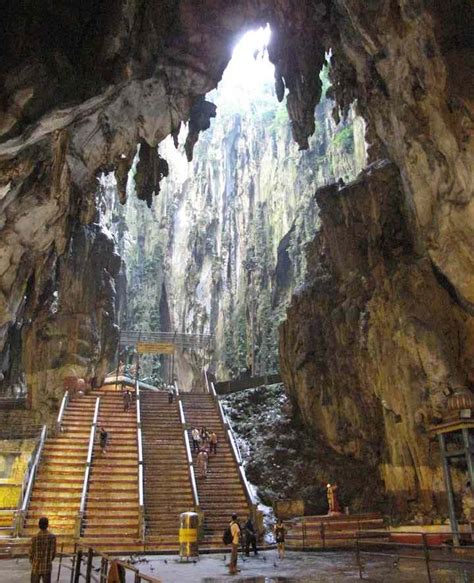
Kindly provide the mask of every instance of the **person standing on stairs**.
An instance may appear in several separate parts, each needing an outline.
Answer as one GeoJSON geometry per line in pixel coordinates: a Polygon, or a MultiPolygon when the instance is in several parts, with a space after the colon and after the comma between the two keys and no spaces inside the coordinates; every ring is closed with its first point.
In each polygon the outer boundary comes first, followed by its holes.
{"type": "Polygon", "coordinates": [[[200,435],[198,427],[194,427],[191,432],[193,445],[193,451],[198,451],[199,453],[200,445],[200,435]]]}
{"type": "Polygon", "coordinates": [[[129,390],[127,389],[123,394],[123,398],[124,412],[128,412],[130,407],[131,398],[131,394],[129,390]]]}
{"type": "Polygon", "coordinates": [[[102,454],[106,454],[106,451],[109,438],[109,434],[102,425],[100,428],[99,438],[100,440],[100,446],[102,453],[102,454]]]}
{"type": "Polygon", "coordinates": [[[233,513],[231,519],[230,526],[229,524],[232,537],[231,550],[231,558],[229,566],[229,574],[235,574],[240,571],[237,568],[238,552],[241,530],[238,521],[237,513],[233,513]]]}
{"type": "Polygon", "coordinates": [[[203,448],[202,448],[199,453],[197,457],[197,460],[200,476],[205,479],[207,477],[208,455],[207,451],[203,448]]]}
{"type": "Polygon", "coordinates": [[[213,432],[212,430],[210,437],[210,453],[216,455],[217,453],[217,444],[218,442],[217,435],[214,430],[213,432]]]}
{"type": "Polygon", "coordinates": [[[175,391],[174,393],[174,388],[172,384],[169,384],[168,387],[168,403],[171,404],[173,403],[174,397],[175,391]]]}
{"type": "Polygon", "coordinates": [[[47,517],[40,517],[38,525],[40,530],[36,535],[32,537],[29,556],[32,567],[31,576],[31,583],[51,583],[52,562],[54,561],[56,554],[56,536],[48,531],[49,521],[47,517]]]}

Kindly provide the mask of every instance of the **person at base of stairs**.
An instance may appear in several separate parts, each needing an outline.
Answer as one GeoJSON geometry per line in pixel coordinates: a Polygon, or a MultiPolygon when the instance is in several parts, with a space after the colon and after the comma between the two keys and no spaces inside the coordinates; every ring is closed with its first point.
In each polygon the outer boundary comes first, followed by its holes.
{"type": "Polygon", "coordinates": [[[38,525],[40,530],[36,535],[32,537],[29,556],[32,567],[31,576],[31,583],[51,583],[52,564],[56,555],[56,536],[48,531],[49,521],[47,517],[40,517],[38,525]]]}
{"type": "Polygon", "coordinates": [[[274,532],[278,550],[279,559],[284,559],[285,551],[285,539],[286,529],[280,517],[274,527],[274,532]]]}
{"type": "Polygon", "coordinates": [[[229,567],[229,574],[235,574],[239,572],[237,568],[238,552],[240,538],[241,532],[240,524],[238,522],[238,517],[236,513],[233,513],[231,517],[231,521],[229,525],[232,537],[231,550],[231,557],[229,567]]]}
{"type": "Polygon", "coordinates": [[[214,453],[214,455],[217,454],[217,446],[218,440],[217,435],[214,430],[211,433],[209,443],[210,441],[210,452],[211,454],[214,453]]]}
{"type": "Polygon", "coordinates": [[[252,549],[255,556],[258,555],[257,546],[257,539],[254,526],[250,514],[244,526],[245,550],[246,556],[249,556],[250,546],[252,546],[252,549]]]}

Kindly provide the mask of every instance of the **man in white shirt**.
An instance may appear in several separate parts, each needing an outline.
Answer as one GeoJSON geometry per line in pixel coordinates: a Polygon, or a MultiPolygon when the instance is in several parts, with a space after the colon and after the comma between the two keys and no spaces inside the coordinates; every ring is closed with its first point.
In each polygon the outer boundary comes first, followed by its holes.
{"type": "Polygon", "coordinates": [[[199,448],[200,434],[198,427],[194,427],[191,432],[192,436],[193,447],[193,451],[199,451],[200,447],[199,448]]]}

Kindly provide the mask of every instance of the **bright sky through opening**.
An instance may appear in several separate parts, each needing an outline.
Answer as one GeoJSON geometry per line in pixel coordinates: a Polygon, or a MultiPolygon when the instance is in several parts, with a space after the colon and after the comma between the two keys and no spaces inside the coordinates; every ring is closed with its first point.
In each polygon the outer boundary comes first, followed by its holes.
{"type": "Polygon", "coordinates": [[[229,98],[228,92],[233,91],[233,98],[244,99],[248,102],[251,97],[262,92],[262,86],[274,85],[274,66],[270,63],[266,48],[270,39],[271,31],[268,24],[266,27],[246,32],[238,42],[234,49],[232,57],[224,73],[223,78],[219,86],[219,93],[225,93],[228,100],[229,98]]]}

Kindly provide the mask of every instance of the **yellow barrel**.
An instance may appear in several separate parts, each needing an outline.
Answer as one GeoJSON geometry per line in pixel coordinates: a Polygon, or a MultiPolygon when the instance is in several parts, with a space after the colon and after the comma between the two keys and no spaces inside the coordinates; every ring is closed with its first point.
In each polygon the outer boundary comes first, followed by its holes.
{"type": "Polygon", "coordinates": [[[180,515],[179,539],[180,551],[180,557],[183,558],[195,557],[199,555],[198,539],[199,515],[194,512],[185,512],[180,515]]]}

